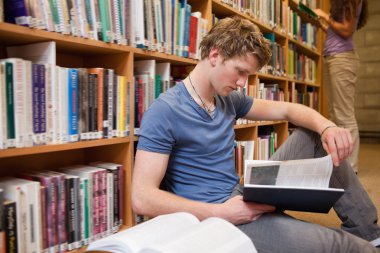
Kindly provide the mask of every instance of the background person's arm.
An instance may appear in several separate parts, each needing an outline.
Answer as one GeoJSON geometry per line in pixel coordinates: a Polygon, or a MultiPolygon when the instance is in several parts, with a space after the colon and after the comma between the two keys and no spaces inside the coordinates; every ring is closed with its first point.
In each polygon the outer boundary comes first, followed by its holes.
{"type": "MultiPolygon", "coordinates": [[[[330,26],[337,34],[346,39],[348,38],[354,33],[357,19],[354,12],[351,16],[351,18],[352,19],[348,20],[344,17],[342,22],[339,22],[335,20],[328,14],[322,10],[320,9],[315,9],[314,12],[330,26]]],[[[323,30],[325,30],[328,28],[322,23],[324,22],[320,22],[323,30]]]]}

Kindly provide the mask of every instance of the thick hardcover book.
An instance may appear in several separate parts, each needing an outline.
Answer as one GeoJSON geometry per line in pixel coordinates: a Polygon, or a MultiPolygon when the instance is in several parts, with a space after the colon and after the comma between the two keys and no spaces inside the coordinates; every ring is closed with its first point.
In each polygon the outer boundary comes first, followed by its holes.
{"type": "Polygon", "coordinates": [[[201,253],[231,253],[235,252],[254,253],[257,251],[251,240],[243,233],[232,224],[222,219],[214,217],[199,221],[193,214],[181,212],[159,216],[133,227],[100,240],[96,241],[89,245],[86,252],[97,251],[118,253],[116,252],[131,253],[164,253],[173,253],[177,252],[186,253],[194,252],[201,253]]]}
{"type": "Polygon", "coordinates": [[[329,188],[329,183],[333,168],[331,156],[329,155],[321,158],[283,161],[268,161],[246,160],[245,165],[244,182],[243,197],[244,201],[250,201],[268,204],[276,206],[278,209],[310,212],[327,213],[335,203],[344,193],[344,189],[329,188]]]}

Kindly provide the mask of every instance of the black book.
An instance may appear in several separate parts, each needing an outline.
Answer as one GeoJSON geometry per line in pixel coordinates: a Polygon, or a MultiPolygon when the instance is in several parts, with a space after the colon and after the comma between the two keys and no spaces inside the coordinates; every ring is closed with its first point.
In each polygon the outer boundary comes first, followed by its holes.
{"type": "Polygon", "coordinates": [[[323,213],[327,213],[335,203],[344,193],[344,189],[329,188],[329,183],[333,168],[331,156],[329,155],[321,158],[297,160],[285,161],[268,161],[246,160],[245,165],[244,182],[243,197],[244,201],[249,201],[273,205],[282,210],[288,210],[323,213]]]}

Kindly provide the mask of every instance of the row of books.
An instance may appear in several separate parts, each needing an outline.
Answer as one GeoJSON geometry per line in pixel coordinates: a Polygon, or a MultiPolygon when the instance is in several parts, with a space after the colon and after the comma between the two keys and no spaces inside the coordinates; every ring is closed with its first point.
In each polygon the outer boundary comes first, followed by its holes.
{"type": "Polygon", "coordinates": [[[257,98],[262,99],[277,101],[285,101],[285,95],[283,89],[281,89],[277,83],[268,83],[260,82],[258,79],[259,84],[255,86],[253,86],[257,88],[257,98]]]}
{"type": "Polygon", "coordinates": [[[111,163],[97,162],[90,165],[78,165],[59,169],[59,172],[55,171],[22,172],[16,177],[9,177],[1,178],[0,182],[1,194],[4,199],[1,203],[2,213],[1,222],[4,222],[4,228],[6,252],[33,253],[49,253],[64,252],[78,248],[118,231],[123,221],[124,189],[124,171],[122,165],[111,163]]]}
{"type": "Polygon", "coordinates": [[[297,50],[297,46],[293,43],[289,43],[288,50],[288,77],[297,80],[304,81],[312,83],[316,83],[317,75],[317,62],[313,59],[304,54],[298,52],[297,50]]]}
{"type": "Polygon", "coordinates": [[[257,20],[261,23],[276,29],[280,31],[284,32],[286,27],[286,12],[283,10],[287,10],[287,3],[281,0],[258,0],[254,1],[246,0],[221,0],[221,2],[225,3],[236,9],[237,11],[252,17],[257,20]]]}
{"type": "Polygon", "coordinates": [[[292,82],[291,85],[291,92],[289,92],[289,98],[290,102],[298,103],[303,104],[312,108],[316,110],[318,110],[319,106],[319,95],[318,88],[316,87],[308,87],[306,91],[307,92],[301,92],[300,90],[295,83],[296,82],[292,82]]]}
{"type": "Polygon", "coordinates": [[[91,39],[149,49],[185,57],[197,58],[199,45],[201,39],[207,31],[207,20],[201,17],[201,12],[191,12],[192,8],[185,0],[53,0],[49,1],[31,0],[4,0],[4,20],[7,22],[39,29],[82,37],[91,39]]]}
{"type": "Polygon", "coordinates": [[[265,74],[269,74],[275,76],[286,76],[287,72],[285,66],[285,50],[283,46],[276,42],[274,33],[265,33],[264,35],[267,39],[271,41],[272,56],[271,59],[259,72],[265,74]]]}
{"type": "Polygon", "coordinates": [[[144,113],[152,103],[159,95],[175,85],[175,81],[174,81],[170,63],[158,63],[154,60],[144,60],[140,61],[135,61],[134,66],[135,67],[134,72],[135,76],[134,80],[135,90],[135,128],[139,128],[142,118],[144,113]]]}
{"type": "Polygon", "coordinates": [[[310,23],[303,22],[301,18],[296,11],[289,9],[288,22],[288,27],[287,31],[289,36],[294,39],[301,42],[306,46],[315,50],[317,41],[316,37],[318,28],[314,25],[310,23]]]}
{"type": "MultiPolygon", "coordinates": [[[[300,41],[310,48],[316,48],[316,36],[317,26],[304,22],[298,14],[296,10],[292,10],[285,1],[277,0],[260,0],[256,1],[238,0],[221,0],[225,3],[236,9],[240,12],[248,15],[259,21],[261,23],[277,29],[281,32],[287,31],[289,36],[300,41]]],[[[302,1],[302,3],[314,9],[316,5],[316,1],[302,1]]],[[[213,23],[217,21],[216,15],[214,15],[213,23]]]]}
{"type": "Polygon", "coordinates": [[[102,138],[123,137],[129,135],[129,84],[124,76],[117,75],[114,70],[99,68],[68,68],[47,64],[40,64],[17,58],[7,58],[0,61],[0,114],[0,149],[15,147],[27,147],[37,145],[63,143],[102,138]]]}
{"type": "Polygon", "coordinates": [[[247,160],[269,160],[269,159],[277,149],[277,133],[273,131],[268,134],[260,134],[256,140],[236,141],[234,146],[235,162],[236,173],[240,176],[244,175],[244,161],[247,160]],[[255,158],[255,152],[257,153],[255,158]]]}

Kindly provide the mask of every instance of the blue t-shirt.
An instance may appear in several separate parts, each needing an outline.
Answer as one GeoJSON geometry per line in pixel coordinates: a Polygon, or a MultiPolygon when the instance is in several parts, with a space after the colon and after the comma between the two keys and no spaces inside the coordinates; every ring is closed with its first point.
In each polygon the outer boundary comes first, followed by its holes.
{"type": "MultiPolygon", "coordinates": [[[[163,182],[165,189],[178,195],[189,199],[212,203],[220,203],[226,201],[239,180],[238,176],[235,170],[234,157],[234,144],[235,134],[233,129],[236,119],[245,116],[251,107],[253,102],[252,98],[235,91],[226,97],[219,96],[215,97],[216,108],[212,119],[193,99],[183,83],[179,83],[156,99],[144,114],[141,124],[137,149],[166,154],[170,154],[167,171],[163,182]]],[[[154,170],[154,164],[151,164],[152,170],[154,170]]]]}

